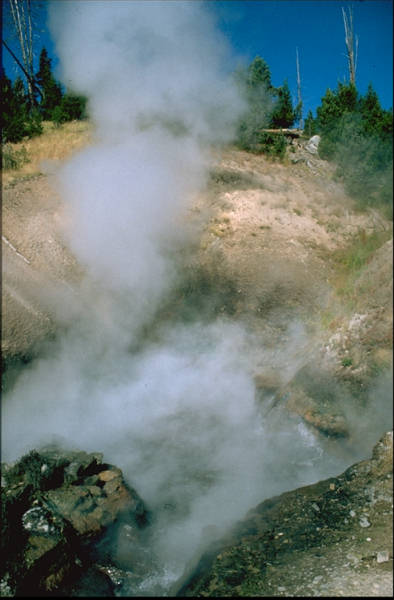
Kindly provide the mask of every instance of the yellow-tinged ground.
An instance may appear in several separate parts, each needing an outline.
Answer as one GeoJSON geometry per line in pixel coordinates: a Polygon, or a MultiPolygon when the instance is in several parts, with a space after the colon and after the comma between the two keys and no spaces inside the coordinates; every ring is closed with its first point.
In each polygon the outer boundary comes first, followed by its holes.
{"type": "Polygon", "coordinates": [[[90,122],[86,121],[73,121],[57,126],[52,122],[43,122],[43,134],[14,144],[9,143],[3,146],[3,154],[10,153],[15,156],[17,161],[21,163],[18,169],[4,169],[2,173],[2,183],[4,187],[21,179],[47,172],[50,165],[51,161],[60,161],[66,159],[76,151],[86,146],[91,142],[92,130],[92,126],[90,122]],[[29,162],[24,162],[22,156],[26,157],[29,162]]]}

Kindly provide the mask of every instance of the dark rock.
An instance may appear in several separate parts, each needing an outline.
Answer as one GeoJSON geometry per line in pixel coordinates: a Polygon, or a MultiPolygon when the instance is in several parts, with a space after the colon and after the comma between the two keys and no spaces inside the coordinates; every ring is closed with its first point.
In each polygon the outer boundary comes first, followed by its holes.
{"type": "MultiPolygon", "coordinates": [[[[75,578],[90,580],[93,576],[89,569],[91,564],[90,549],[121,520],[137,529],[147,522],[147,511],[138,493],[124,482],[121,470],[112,465],[103,463],[101,454],[76,451],[64,451],[57,447],[51,446],[38,451],[34,450],[12,465],[3,465],[4,485],[2,489],[2,560],[0,576],[2,590],[10,590],[10,595],[47,595],[55,591],[61,595],[62,586],[70,590],[75,578]]],[[[102,583],[100,595],[106,595],[112,584],[101,574],[102,583]]]]}
{"type": "Polygon", "coordinates": [[[389,561],[379,562],[377,558],[381,548],[392,548],[392,511],[393,491],[392,487],[393,431],[383,436],[373,450],[372,458],[355,464],[339,476],[291,491],[263,502],[250,511],[243,521],[239,522],[228,535],[217,541],[185,574],[184,578],[172,590],[173,595],[187,597],[210,597],[247,596],[260,597],[280,595],[295,596],[351,596],[368,595],[372,581],[383,581],[385,564],[390,569],[389,561]],[[363,528],[368,520],[368,530],[363,528]]]}
{"type": "Polygon", "coordinates": [[[63,594],[69,597],[114,597],[114,586],[111,577],[96,565],[92,565],[82,571],[75,576],[74,581],[69,587],[64,589],[63,594]]]}

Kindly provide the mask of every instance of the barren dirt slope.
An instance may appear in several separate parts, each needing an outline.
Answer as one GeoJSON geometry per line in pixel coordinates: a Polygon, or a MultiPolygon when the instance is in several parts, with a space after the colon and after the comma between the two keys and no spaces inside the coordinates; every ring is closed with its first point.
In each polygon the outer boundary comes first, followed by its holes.
{"type": "MultiPolygon", "coordinates": [[[[205,281],[200,296],[207,290],[215,297],[212,311],[238,319],[259,337],[267,350],[265,363],[254,368],[257,396],[268,408],[281,403],[322,434],[351,439],[360,434],[334,400],[338,384],[350,392],[363,393],[378,374],[389,372],[392,367],[392,225],[376,211],[359,212],[333,176],[333,167],[323,161],[275,163],[264,158],[229,148],[214,158],[207,188],[199,194],[187,218],[200,228],[199,242],[193,253],[185,253],[185,273],[198,271],[205,281]],[[356,267],[345,270],[338,256],[347,257],[356,243],[366,247],[372,238],[378,241],[366,260],[356,267]],[[333,381],[333,401],[319,397],[315,390],[325,385],[327,372],[333,381]],[[282,350],[279,361],[277,350],[280,346],[282,350]],[[289,336],[289,322],[294,328],[289,336]]],[[[3,188],[3,213],[2,346],[5,365],[19,357],[29,358],[39,351],[39,344],[72,320],[83,272],[62,238],[63,201],[56,191],[55,178],[41,174],[10,183],[3,188]]],[[[380,527],[384,550],[389,542],[384,524],[380,527]]],[[[367,574],[359,572],[363,593],[368,587],[367,574]]],[[[182,306],[183,296],[179,294],[172,306],[173,311],[182,306]]],[[[333,582],[328,588],[331,594],[340,593],[333,582]]],[[[392,580],[390,572],[384,586],[385,591],[392,580]]],[[[311,573],[318,578],[316,560],[311,573]]],[[[370,594],[384,595],[378,587],[370,594]]],[[[388,514],[385,523],[389,526],[392,517],[388,514]]]]}
{"type": "MultiPolygon", "coordinates": [[[[238,289],[238,310],[252,314],[288,307],[309,315],[314,308],[320,310],[332,294],[332,286],[328,284],[334,268],[331,258],[335,250],[345,246],[360,231],[367,235],[377,230],[391,230],[391,224],[383,220],[377,212],[357,213],[339,184],[333,181],[330,167],[323,161],[318,161],[321,171],[311,170],[306,164],[286,165],[270,162],[263,157],[228,149],[214,167],[207,192],[200,196],[190,218],[201,218],[205,226],[201,239],[198,261],[209,269],[220,269],[221,275],[229,278],[238,289]]],[[[56,191],[56,183],[50,176],[38,175],[7,185],[3,191],[3,351],[5,355],[28,354],[30,346],[45,333],[55,330],[55,322],[63,316],[56,314],[56,295],[71,294],[81,276],[81,271],[61,236],[62,202],[56,191]]],[[[389,248],[387,254],[387,271],[382,274],[384,287],[391,288],[389,248]]]]}
{"type": "MultiPolygon", "coordinates": [[[[247,326],[264,337],[264,343],[274,345],[283,339],[284,324],[297,318],[308,331],[307,347],[312,355],[320,353],[320,359],[339,375],[361,382],[391,363],[392,333],[392,225],[375,211],[359,212],[333,177],[334,167],[314,157],[313,161],[281,164],[236,149],[228,149],[213,159],[210,179],[205,191],[198,196],[188,218],[200,227],[199,248],[194,249],[191,261],[210,282],[210,291],[223,300],[222,312],[243,321],[247,326]],[[368,240],[372,236],[378,237],[377,251],[369,256],[366,266],[339,278],[337,254],[358,241],[368,240]]],[[[68,248],[62,236],[62,223],[65,218],[63,202],[56,190],[56,181],[53,176],[38,175],[12,181],[3,189],[3,240],[2,349],[5,362],[15,357],[29,357],[40,342],[72,319],[74,302],[78,302],[78,285],[82,278],[82,270],[68,248]]],[[[308,362],[303,355],[300,366],[308,362]]]]}

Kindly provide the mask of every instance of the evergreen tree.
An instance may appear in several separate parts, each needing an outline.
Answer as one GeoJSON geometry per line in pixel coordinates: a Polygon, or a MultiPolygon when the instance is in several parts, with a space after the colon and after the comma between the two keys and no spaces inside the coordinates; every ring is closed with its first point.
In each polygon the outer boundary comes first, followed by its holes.
{"type": "Polygon", "coordinates": [[[381,135],[385,137],[385,138],[390,137],[388,138],[392,139],[393,131],[393,113],[392,109],[388,110],[383,110],[382,113],[382,117],[379,126],[380,132],[381,130],[381,135]]]}
{"type": "Polygon", "coordinates": [[[5,142],[18,142],[23,138],[25,129],[24,126],[24,119],[16,98],[11,80],[6,75],[3,71],[1,78],[1,111],[2,141],[5,142]]]}
{"type": "Polygon", "coordinates": [[[82,119],[86,118],[86,107],[87,99],[83,96],[76,95],[71,93],[66,93],[62,98],[61,102],[53,111],[52,116],[54,123],[60,124],[69,121],[82,119]]]}
{"type": "Polygon", "coordinates": [[[42,90],[43,97],[39,106],[43,119],[51,119],[53,110],[61,103],[62,95],[62,90],[60,84],[56,82],[51,71],[51,60],[48,55],[47,51],[44,47],[40,54],[39,65],[39,69],[36,75],[36,79],[42,90]]]}
{"type": "Polygon", "coordinates": [[[273,108],[273,90],[270,71],[266,62],[257,55],[248,68],[238,70],[235,77],[241,94],[244,97],[247,108],[238,126],[237,142],[240,147],[247,150],[256,149],[260,143],[261,130],[269,125],[271,115],[273,108]]]}
{"type": "Polygon", "coordinates": [[[15,100],[23,111],[24,110],[27,114],[28,108],[28,99],[23,82],[19,75],[15,80],[13,86],[13,91],[15,100]]]}
{"type": "Polygon", "coordinates": [[[366,95],[360,100],[360,110],[362,117],[365,131],[370,134],[382,134],[383,118],[383,111],[377,95],[370,82],[366,95]]]}
{"type": "Polygon", "coordinates": [[[337,96],[340,110],[343,115],[346,112],[352,112],[357,110],[359,101],[358,97],[358,93],[356,88],[354,84],[350,83],[346,84],[338,82],[337,96]]]}
{"type": "Polygon", "coordinates": [[[277,89],[277,95],[278,99],[271,118],[271,125],[275,128],[287,128],[294,124],[296,118],[296,114],[292,102],[290,91],[287,80],[285,80],[283,85],[277,89]]]}
{"type": "Polygon", "coordinates": [[[321,100],[321,105],[317,109],[317,117],[319,125],[320,130],[328,128],[329,126],[341,116],[341,112],[337,96],[330,88],[327,88],[325,96],[321,100]]]}
{"type": "Polygon", "coordinates": [[[304,135],[305,135],[309,138],[316,134],[318,131],[318,125],[317,121],[313,116],[313,114],[311,110],[309,110],[304,125],[304,135]]]}
{"type": "Polygon", "coordinates": [[[261,56],[256,56],[250,65],[248,69],[248,75],[247,79],[248,85],[250,89],[254,89],[263,86],[267,90],[274,90],[271,81],[271,75],[269,67],[265,60],[260,57],[261,56]]]}
{"type": "Polygon", "coordinates": [[[317,116],[321,132],[330,128],[337,122],[339,118],[347,112],[352,112],[356,110],[358,105],[358,96],[357,91],[353,84],[343,84],[339,82],[338,85],[337,90],[333,91],[328,88],[325,95],[321,101],[321,105],[317,109],[317,116]]]}
{"type": "Polygon", "coordinates": [[[15,143],[20,141],[26,136],[31,137],[42,132],[40,117],[33,111],[29,111],[29,101],[22,80],[18,77],[13,84],[3,71],[1,78],[1,111],[2,141],[15,143]]]}
{"type": "Polygon", "coordinates": [[[319,155],[323,158],[335,161],[337,165],[337,176],[341,177],[346,190],[355,197],[360,205],[365,206],[379,204],[385,207],[385,211],[392,216],[392,161],[393,157],[392,136],[392,111],[383,111],[376,93],[371,84],[364,98],[359,96],[353,83],[346,84],[338,83],[337,91],[328,90],[322,100],[321,106],[317,108],[317,118],[318,131],[322,137],[319,147],[319,155]]]}
{"type": "MultiPolygon", "coordinates": [[[[286,128],[294,124],[297,115],[292,103],[291,96],[287,80],[284,83],[282,87],[276,88],[272,85],[270,69],[263,58],[257,55],[247,69],[238,71],[236,78],[241,92],[244,96],[248,107],[239,125],[237,140],[238,145],[243,149],[266,153],[275,156],[284,157],[286,141],[283,135],[265,131],[263,130],[270,127],[279,128],[286,128]]],[[[302,109],[301,104],[298,108],[299,115],[302,109]]]]}

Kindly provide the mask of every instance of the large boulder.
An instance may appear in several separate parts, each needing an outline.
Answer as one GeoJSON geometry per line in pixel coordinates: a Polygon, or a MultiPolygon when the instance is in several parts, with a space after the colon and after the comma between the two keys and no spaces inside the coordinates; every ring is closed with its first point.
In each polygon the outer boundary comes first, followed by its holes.
{"type": "Polygon", "coordinates": [[[321,139],[319,135],[315,135],[310,138],[305,146],[305,150],[311,154],[316,155],[318,154],[318,147],[321,139]]]}
{"type": "MultiPolygon", "coordinates": [[[[121,520],[133,530],[141,527],[147,522],[147,511],[138,493],[124,482],[122,471],[113,465],[105,463],[101,454],[76,451],[67,451],[51,446],[38,451],[34,450],[12,465],[3,464],[2,497],[1,595],[49,594],[60,590],[82,576],[86,578],[91,570],[90,549],[121,520]]],[[[109,579],[95,592],[100,595],[100,589],[110,595],[111,583],[109,579]]]]}

